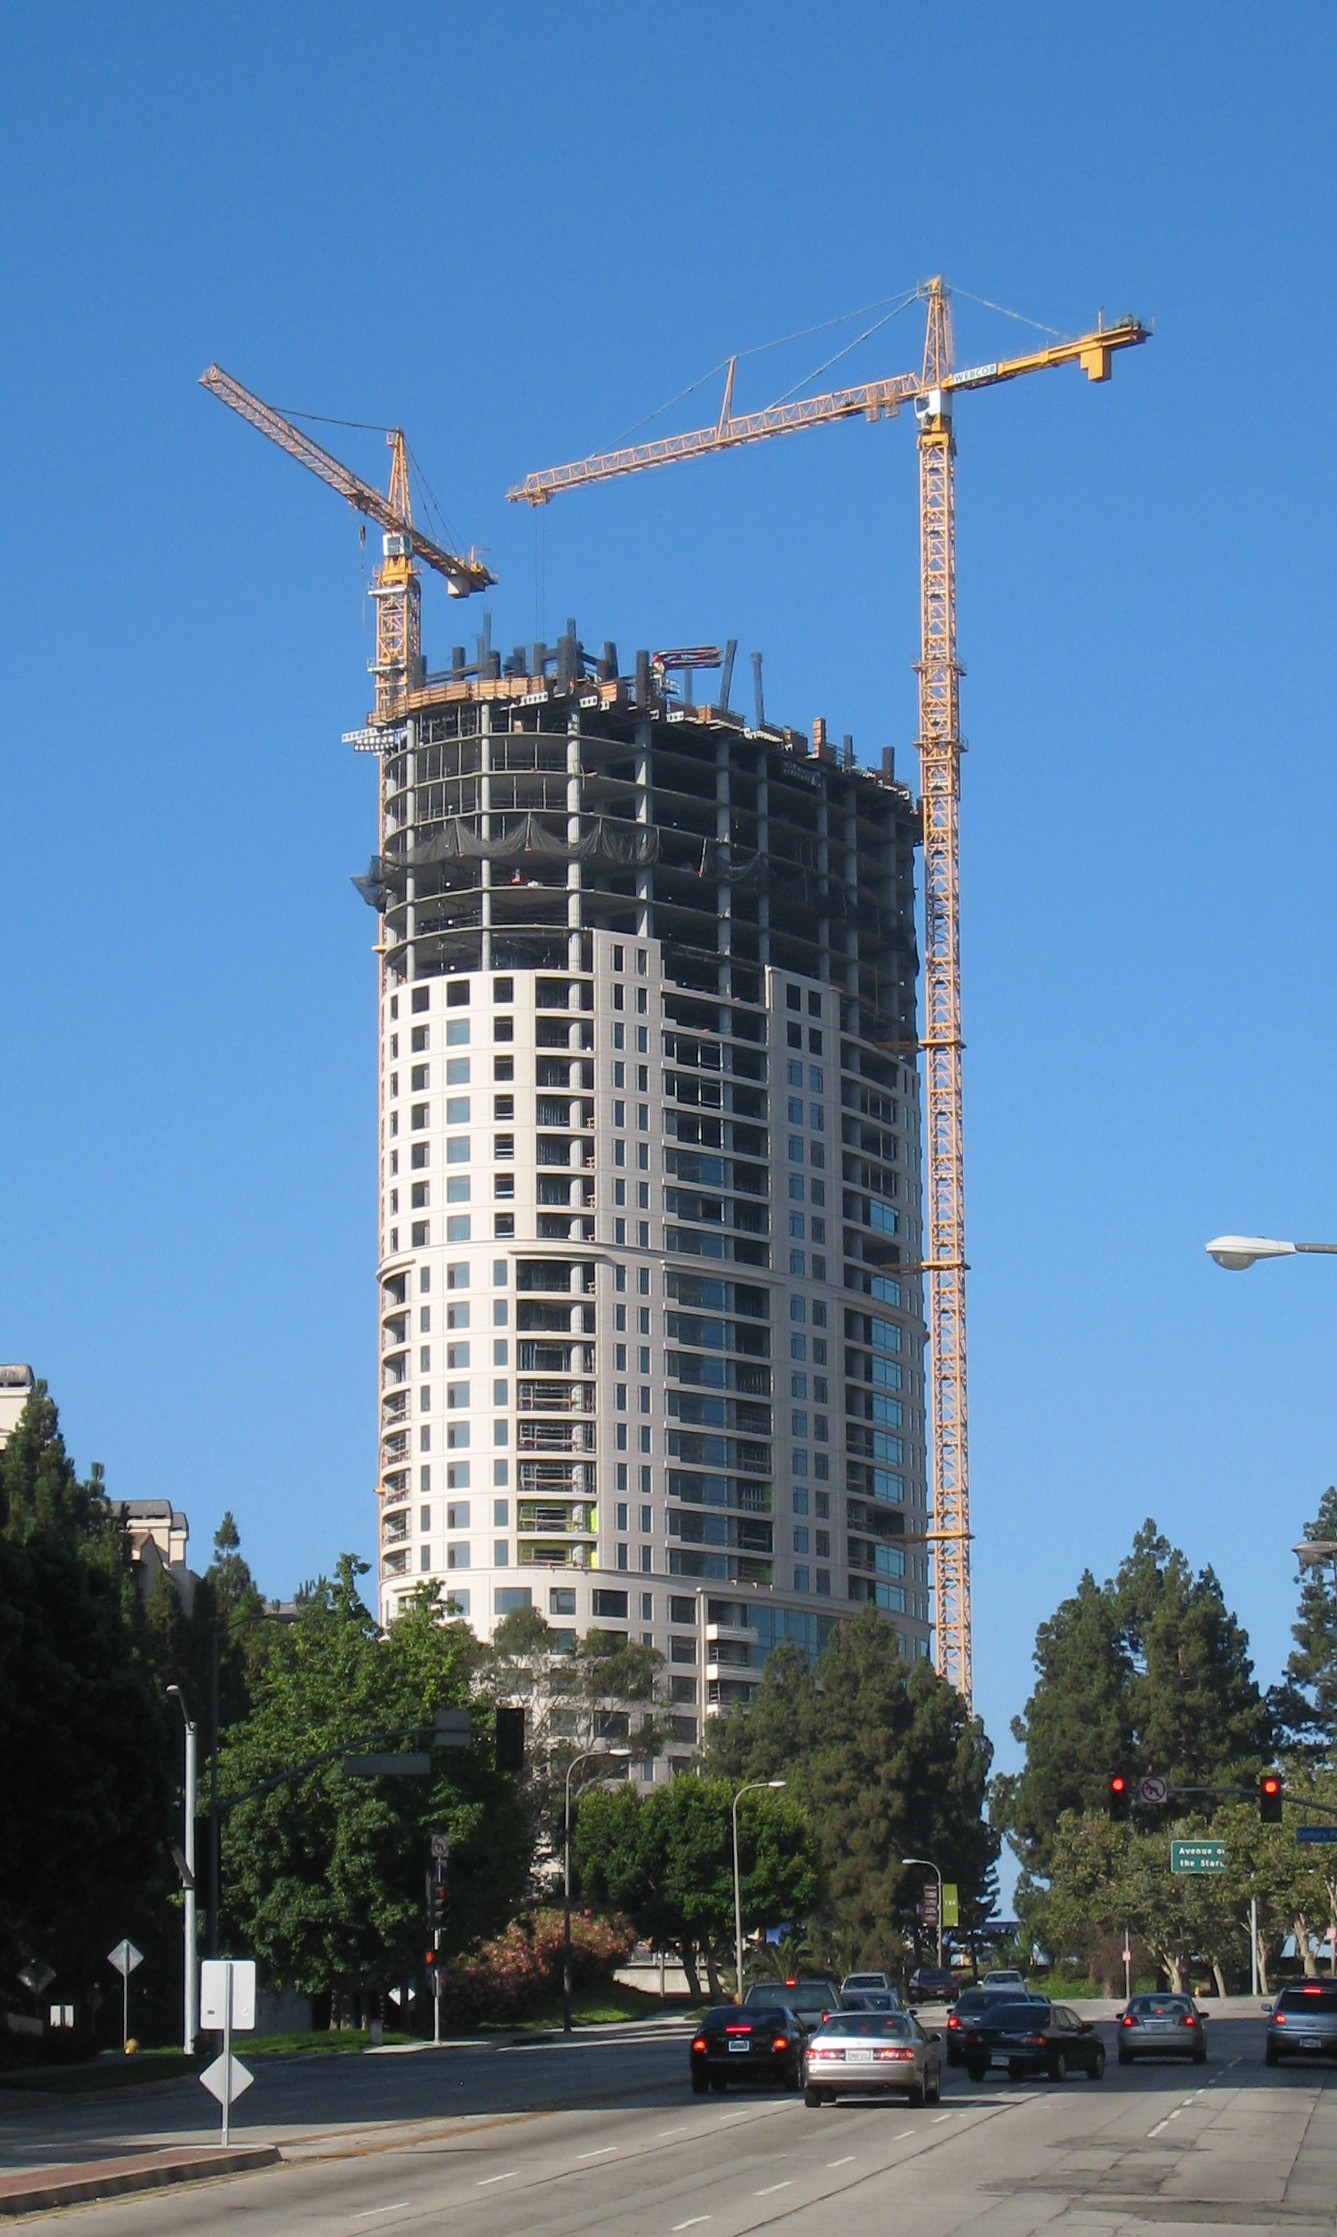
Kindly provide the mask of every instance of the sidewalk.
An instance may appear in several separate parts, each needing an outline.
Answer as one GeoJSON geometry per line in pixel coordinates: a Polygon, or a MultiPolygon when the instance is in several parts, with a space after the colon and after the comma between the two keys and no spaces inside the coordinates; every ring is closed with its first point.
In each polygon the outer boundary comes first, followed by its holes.
{"type": "Polygon", "coordinates": [[[225,2149],[220,2147],[126,2153],[109,2158],[49,2168],[0,2174],[0,2219],[137,2192],[257,2170],[278,2164],[281,2156],[276,2146],[254,2146],[225,2149]]]}

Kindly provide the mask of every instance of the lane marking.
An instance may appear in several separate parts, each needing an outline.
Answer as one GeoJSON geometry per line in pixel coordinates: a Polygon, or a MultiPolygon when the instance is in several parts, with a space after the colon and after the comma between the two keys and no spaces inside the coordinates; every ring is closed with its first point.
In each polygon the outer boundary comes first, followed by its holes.
{"type": "Polygon", "coordinates": [[[352,2219],[372,2218],[377,2215],[407,2209],[408,2201],[398,2201],[378,2208],[361,2210],[351,2215],[352,2219]]]}
{"type": "Polygon", "coordinates": [[[679,2133],[685,2132],[690,2124],[677,2124],[677,2125],[658,2132],[659,2136],[670,2136],[679,2133]]]}
{"type": "Polygon", "coordinates": [[[896,2141],[904,2140],[911,2137],[916,2133],[913,2128],[899,2133],[891,2140],[896,2141]]]}
{"type": "Polygon", "coordinates": [[[740,2111],[718,2115],[719,2121],[724,2122],[746,2119],[752,2117],[748,2111],[740,2111]]]}
{"type": "Polygon", "coordinates": [[[672,2226],[675,2237],[677,2232],[683,2231],[709,2221],[712,2217],[708,2215],[699,2215],[672,2226]]]}
{"type": "Polygon", "coordinates": [[[936,2125],[945,2120],[950,2120],[953,2116],[951,2112],[945,2112],[935,2116],[933,2125],[936,2125]]]}
{"type": "Polygon", "coordinates": [[[760,2197],[771,2195],[788,2187],[792,2187],[792,2179],[787,2179],[754,2192],[753,2196],[760,2197]]]}
{"type": "Polygon", "coordinates": [[[855,2155],[845,2155],[845,2156],[827,2163],[828,2168],[837,2168],[844,2165],[854,2163],[855,2155]]]}
{"type": "Polygon", "coordinates": [[[510,2170],[479,2181],[475,2187],[488,2187],[493,2184],[515,2177],[518,2171],[510,2170]]]}
{"type": "Polygon", "coordinates": [[[610,2146],[584,2152],[577,2156],[583,2161],[616,2153],[619,2148],[610,2146]]]}

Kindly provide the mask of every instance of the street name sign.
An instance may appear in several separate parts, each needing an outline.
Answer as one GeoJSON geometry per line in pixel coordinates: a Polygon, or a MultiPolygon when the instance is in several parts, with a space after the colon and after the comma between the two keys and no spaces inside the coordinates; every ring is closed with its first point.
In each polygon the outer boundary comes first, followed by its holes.
{"type": "Polygon", "coordinates": [[[1216,1840],[1173,1840],[1170,1845],[1170,1867],[1173,1874],[1207,1874],[1223,1871],[1225,1867],[1225,1842],[1216,1840]]]}
{"type": "Polygon", "coordinates": [[[1337,1844],[1337,1823],[1332,1824],[1304,1826],[1297,1828],[1295,1837],[1298,1843],[1309,1845],[1337,1844]]]}

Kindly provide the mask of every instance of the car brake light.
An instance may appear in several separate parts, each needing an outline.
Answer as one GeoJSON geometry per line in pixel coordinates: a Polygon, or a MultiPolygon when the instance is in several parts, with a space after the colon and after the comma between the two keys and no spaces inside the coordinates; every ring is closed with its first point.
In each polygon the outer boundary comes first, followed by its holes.
{"type": "Polygon", "coordinates": [[[947,2027],[949,2031],[960,2028],[961,2023],[957,2014],[953,2012],[948,2016],[947,2023],[947,2027]]]}
{"type": "Polygon", "coordinates": [[[708,2047],[704,2037],[698,2036],[693,2041],[691,2045],[691,2049],[693,2053],[704,2053],[708,2047]]]}
{"type": "Polygon", "coordinates": [[[807,2055],[809,2062],[827,2060],[841,2060],[844,2056],[843,2049],[824,2046],[814,2046],[809,2048],[807,2055]]]}
{"type": "Polygon", "coordinates": [[[1134,2015],[1125,2012],[1121,2019],[1121,2025],[1126,2028],[1132,2028],[1136,2023],[1134,2015]]]}
{"type": "Polygon", "coordinates": [[[1307,1996],[1319,1996],[1322,1992],[1321,1987],[1317,1985],[1307,1985],[1302,1988],[1301,1993],[1307,1996]]]}
{"type": "Polygon", "coordinates": [[[1192,2028],[1197,2025],[1197,2021],[1196,2016],[1191,2014],[1182,2016],[1180,2024],[1185,2027],[1192,2028]]]}
{"type": "Polygon", "coordinates": [[[773,2038],[771,2047],[774,2052],[779,2053],[785,2051],[788,2047],[788,2039],[784,2036],[778,2036],[773,2038]]]}
{"type": "Polygon", "coordinates": [[[797,1983],[796,1977],[787,1977],[785,1981],[784,1985],[788,1987],[795,1987],[797,1983]]]}
{"type": "Polygon", "coordinates": [[[912,2060],[914,2056],[913,2049],[906,2047],[879,2047],[874,2049],[874,2058],[879,2061],[903,2061],[912,2060]]]}
{"type": "Polygon", "coordinates": [[[1278,2026],[1284,2026],[1286,2023],[1285,2015],[1279,2011],[1273,2014],[1274,2020],[1274,2024],[1278,2026]]]}
{"type": "Polygon", "coordinates": [[[1038,2034],[1033,2034],[1022,2039],[1030,2047],[1043,2047],[1045,2040],[1045,2036],[1038,2034]]]}
{"type": "Polygon", "coordinates": [[[752,2031],[750,2023],[726,2023],[725,2033],[731,2035],[750,2035],[752,2031]]]}

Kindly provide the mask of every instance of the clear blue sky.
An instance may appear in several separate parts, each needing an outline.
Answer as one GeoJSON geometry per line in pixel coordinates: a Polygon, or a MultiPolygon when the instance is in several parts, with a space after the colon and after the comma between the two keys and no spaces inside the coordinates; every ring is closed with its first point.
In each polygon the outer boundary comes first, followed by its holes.
{"type": "MultiPolygon", "coordinates": [[[[911,428],[850,426],[568,499],[537,521],[502,501],[512,478],[606,443],[727,355],[898,293],[932,272],[1064,331],[1130,308],[1158,329],[1101,390],[1069,373],[966,399],[959,410],[960,603],[966,733],[964,879],[978,1700],[999,1743],[1027,1691],[1034,1630],[1087,1564],[1107,1575],[1146,1514],[1221,1576],[1270,1680],[1295,1606],[1290,1546],[1331,1476],[1337,1271],[1322,1259],[1223,1276],[1200,1246],[1225,1227],[1337,1239],[1333,1158],[1333,116],[1335,15],[1329,6],[832,5],[490,6],[51,6],[9,20],[3,127],[5,1025],[0,1350],[49,1378],[79,1463],[102,1458],[114,1493],[183,1503],[200,1559],[225,1506],[271,1593],[373,1544],[374,920],[347,883],[374,845],[374,768],[338,742],[366,710],[369,626],[354,516],[194,385],[214,357],[275,403],[377,424],[402,420],[456,536],[490,552],[497,642],[554,636],[566,615],[623,649],[733,637],[765,651],[768,711],[910,757],[917,622],[911,428]]],[[[740,367],[737,406],[766,403],[857,329],[848,325],[740,367]]],[[[922,331],[912,311],[844,363],[842,379],[914,364],[922,331]]],[[[961,358],[993,357],[1025,331],[962,300],[961,358]]],[[[436,660],[480,618],[431,589],[425,634],[436,660]]],[[[387,469],[378,435],[330,436],[373,479],[387,469]]],[[[716,385],[659,424],[714,417],[716,385]]]]}

